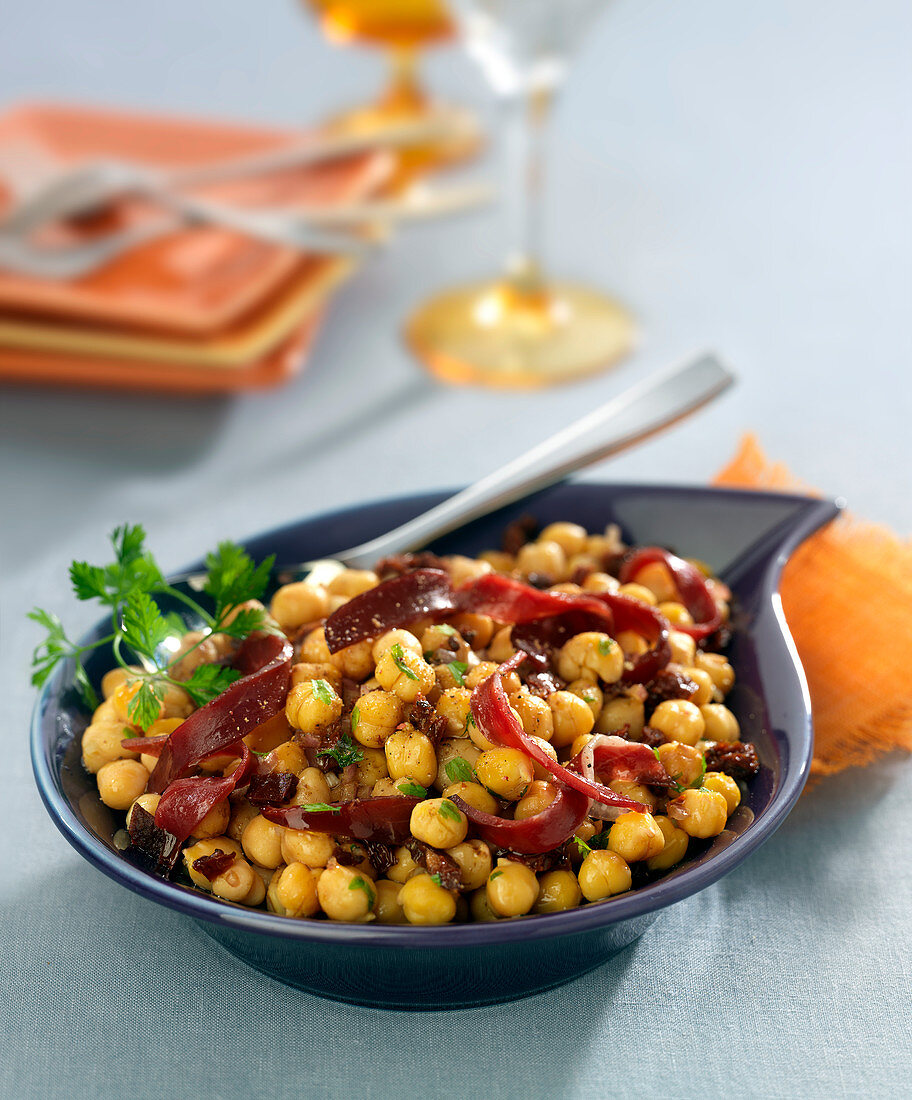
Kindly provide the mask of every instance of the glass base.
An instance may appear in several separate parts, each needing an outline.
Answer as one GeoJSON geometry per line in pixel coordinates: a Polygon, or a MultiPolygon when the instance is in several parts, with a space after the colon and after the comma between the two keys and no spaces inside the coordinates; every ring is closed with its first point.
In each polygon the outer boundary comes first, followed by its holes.
{"type": "Polygon", "coordinates": [[[564,282],[548,283],[535,290],[523,291],[505,281],[466,286],[444,293],[421,306],[406,322],[404,333],[408,345],[431,372],[447,382],[511,388],[528,388],[559,383],[613,367],[631,351],[635,341],[635,324],[630,314],[618,303],[599,292],[564,282]]]}

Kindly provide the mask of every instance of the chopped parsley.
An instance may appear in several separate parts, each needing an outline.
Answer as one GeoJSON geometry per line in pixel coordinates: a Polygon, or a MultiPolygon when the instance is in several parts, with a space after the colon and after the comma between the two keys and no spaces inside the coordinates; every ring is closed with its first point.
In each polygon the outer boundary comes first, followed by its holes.
{"type": "Polygon", "coordinates": [[[395,643],[390,650],[395,664],[402,674],[412,680],[417,682],[419,678],[408,666],[405,662],[404,652],[401,644],[395,643]]]}
{"type": "Polygon", "coordinates": [[[427,798],[427,790],[421,785],[411,780],[402,780],[396,786],[399,791],[408,796],[423,799],[427,798]]]}
{"type": "Polygon", "coordinates": [[[492,881],[504,873],[502,870],[496,870],[491,873],[489,877],[489,881],[492,881]]]}
{"type": "Polygon", "coordinates": [[[454,636],[456,633],[456,629],[450,625],[445,623],[436,625],[435,629],[448,636],[454,636]]]}
{"type": "Polygon", "coordinates": [[[607,655],[612,650],[614,642],[607,638],[601,638],[598,643],[598,650],[601,655],[607,655]]]}
{"type": "Polygon", "coordinates": [[[315,803],[313,804],[305,804],[300,808],[307,812],[330,812],[336,814],[341,814],[341,808],[324,803],[315,803]]]}
{"type": "Polygon", "coordinates": [[[434,873],[430,877],[435,884],[442,887],[442,881],[441,877],[439,873],[434,873]]]}
{"type": "Polygon", "coordinates": [[[314,679],[312,683],[313,694],[322,702],[328,706],[332,706],[334,693],[332,688],[325,679],[314,679]]]}
{"type": "Polygon", "coordinates": [[[574,835],[572,839],[579,852],[584,858],[589,855],[592,849],[588,844],[579,837],[574,835]]]}
{"type": "Polygon", "coordinates": [[[439,805],[438,812],[441,817],[457,822],[462,822],[462,815],[457,807],[447,799],[443,799],[439,805]]]}
{"type": "Polygon", "coordinates": [[[346,733],[342,733],[337,741],[331,748],[319,750],[317,755],[330,757],[335,760],[339,768],[343,769],[352,764],[360,762],[364,759],[363,749],[352,742],[351,737],[346,733]]]}
{"type": "Polygon", "coordinates": [[[356,728],[360,721],[360,713],[359,709],[356,705],[352,710],[350,717],[350,724],[352,733],[354,733],[356,728]]]}
{"type": "Polygon", "coordinates": [[[471,782],[474,774],[471,767],[465,759],[461,757],[455,757],[446,763],[444,770],[447,777],[451,783],[462,782],[471,782]]]}
{"type": "Polygon", "coordinates": [[[367,896],[369,904],[369,908],[373,909],[375,902],[375,894],[366,880],[362,876],[357,876],[349,883],[349,890],[354,890],[359,889],[364,891],[367,896]]]}
{"type": "Polygon", "coordinates": [[[446,666],[451,672],[459,687],[465,687],[464,675],[468,669],[468,663],[458,661],[454,661],[447,664],[446,666]]]}

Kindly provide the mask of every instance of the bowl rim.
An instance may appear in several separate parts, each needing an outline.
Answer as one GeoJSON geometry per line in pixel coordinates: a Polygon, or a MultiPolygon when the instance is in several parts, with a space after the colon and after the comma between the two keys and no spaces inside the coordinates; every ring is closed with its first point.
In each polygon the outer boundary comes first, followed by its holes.
{"type": "MultiPolygon", "coordinates": [[[[802,693],[804,716],[801,731],[787,731],[798,743],[791,744],[780,787],[761,818],[709,860],[605,902],[556,913],[528,915],[519,920],[426,926],[293,920],[262,910],[244,908],[148,873],[110,849],[79,821],[55,779],[41,726],[51,698],[62,687],[62,668],[42,687],[33,712],[30,739],[31,761],[40,796],[53,822],[68,841],[84,858],[112,879],[149,900],[223,928],[306,942],[422,950],[431,947],[467,947],[572,935],[660,910],[708,887],[737,866],[775,832],[792,809],[807,781],[813,749],[813,732],[809,692],[802,667],[783,613],[777,585],[786,560],[810,534],[841,513],[842,502],[793,494],[736,489],[654,483],[575,482],[571,485],[622,493],[670,493],[676,496],[726,496],[741,500],[771,500],[804,506],[765,568],[759,588],[761,600],[773,612],[802,693]]],[[[363,510],[362,503],[303,517],[251,536],[243,542],[268,541],[303,524],[315,524],[363,510]]],[[[374,506],[420,504],[448,495],[441,491],[397,495],[370,501],[374,506]]]]}

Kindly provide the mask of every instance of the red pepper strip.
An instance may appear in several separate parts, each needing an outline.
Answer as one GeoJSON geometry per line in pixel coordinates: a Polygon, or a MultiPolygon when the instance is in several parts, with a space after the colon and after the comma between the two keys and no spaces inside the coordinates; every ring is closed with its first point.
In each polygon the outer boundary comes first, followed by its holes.
{"type": "Polygon", "coordinates": [[[471,698],[471,710],[478,729],[483,735],[496,744],[519,749],[549,771],[556,780],[619,812],[633,811],[646,812],[648,808],[641,803],[620,795],[599,783],[590,781],[554,761],[523,729],[511,709],[501,682],[502,675],[514,670],[527,656],[519,651],[473,690],[471,698]]]}
{"type": "Polygon", "coordinates": [[[217,803],[227,798],[237,786],[243,785],[254,767],[255,758],[244,742],[240,741],[236,746],[241,758],[234,771],[227,776],[194,777],[174,780],[163,793],[155,812],[155,824],[174,836],[181,842],[191,835],[198,824],[217,803]]]}
{"type": "Polygon", "coordinates": [[[523,820],[506,819],[478,810],[456,795],[451,799],[472,823],[483,840],[490,844],[524,854],[539,854],[552,851],[571,837],[587,815],[590,800],[584,793],[560,785],[554,801],[540,813],[523,820]]]}
{"type": "Polygon", "coordinates": [[[600,780],[607,783],[616,780],[646,784],[666,788],[675,784],[652,750],[645,744],[626,740],[618,736],[597,735],[586,747],[569,762],[568,768],[580,770],[582,754],[588,750],[592,751],[595,771],[600,780]]]}
{"type": "Polygon", "coordinates": [[[587,612],[599,623],[602,630],[612,633],[613,619],[609,608],[592,596],[580,596],[562,592],[542,591],[520,581],[498,574],[484,575],[461,586],[456,594],[460,610],[486,615],[502,623],[522,624],[561,615],[570,612],[587,612]]]}
{"type": "Polygon", "coordinates": [[[300,806],[285,807],[265,806],[261,808],[262,815],[272,822],[293,829],[308,830],[367,841],[378,841],[389,844],[403,845],[411,836],[410,821],[412,810],[421,800],[416,798],[392,796],[367,799],[359,799],[335,805],[325,810],[310,810],[300,806]]]}
{"type": "Polygon", "coordinates": [[[122,746],[129,749],[134,752],[158,756],[168,738],[167,733],[152,737],[139,737],[139,736],[123,738],[121,742],[122,746]]]}
{"type": "Polygon", "coordinates": [[[327,647],[333,653],[364,640],[377,638],[389,629],[405,626],[427,616],[456,610],[455,594],[449,575],[441,569],[418,569],[382,583],[360,594],[341,606],[327,618],[324,627],[327,647]]]}
{"type": "Polygon", "coordinates": [[[694,619],[693,625],[679,625],[675,628],[699,640],[715,632],[722,625],[721,615],[704,577],[694,565],[660,547],[645,547],[635,551],[622,567],[621,580],[626,583],[634,580],[641,569],[646,565],[660,562],[665,565],[673,579],[683,603],[694,619]]]}
{"type": "Polygon", "coordinates": [[[149,781],[149,792],[161,793],[188,768],[202,760],[233,745],[250,731],[283,708],[289,688],[293,646],[285,639],[271,633],[246,638],[238,653],[235,664],[245,675],[210,702],[199,709],[170,734],[149,781]]]}

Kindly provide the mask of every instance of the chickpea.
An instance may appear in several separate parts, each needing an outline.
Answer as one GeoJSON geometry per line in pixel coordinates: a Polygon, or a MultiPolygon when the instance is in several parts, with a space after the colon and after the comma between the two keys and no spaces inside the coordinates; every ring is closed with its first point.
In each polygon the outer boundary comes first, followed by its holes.
{"type": "Polygon", "coordinates": [[[578,880],[582,894],[589,901],[598,901],[630,890],[632,878],[629,866],[621,856],[611,850],[592,850],[584,859],[578,873],[578,880]]]}
{"type": "Polygon", "coordinates": [[[650,726],[664,735],[667,740],[679,742],[686,745],[695,745],[703,736],[705,725],[702,713],[696,705],[686,700],[672,699],[660,703],[654,710],[649,722],[650,726]]]}
{"type": "Polygon", "coordinates": [[[491,922],[500,919],[498,914],[492,909],[488,900],[486,887],[482,887],[472,892],[469,902],[470,910],[473,920],[477,922],[491,922]]]}
{"type": "Polygon", "coordinates": [[[395,863],[387,870],[387,876],[390,880],[402,884],[421,870],[409,851],[404,845],[394,851],[395,863]]]}
{"type": "Polygon", "coordinates": [[[521,547],[516,557],[516,569],[522,576],[527,577],[532,574],[540,574],[559,582],[567,577],[567,556],[561,545],[554,541],[540,540],[533,543],[528,543],[521,547]]]}
{"type": "MultiPolygon", "coordinates": [[[[549,742],[537,737],[530,736],[530,740],[534,742],[542,752],[552,760],[557,762],[557,751],[553,745],[549,742]]],[[[550,781],[552,778],[552,773],[545,767],[533,758],[532,763],[534,780],[541,781],[550,781]]]]}
{"type": "Polygon", "coordinates": [[[303,682],[321,679],[326,680],[337,694],[341,693],[342,678],[341,671],[334,665],[328,662],[298,662],[292,666],[291,675],[291,686],[294,687],[303,682]]]}
{"type": "Polygon", "coordinates": [[[437,712],[447,720],[447,736],[454,738],[465,737],[470,726],[469,720],[471,713],[470,705],[471,693],[467,688],[453,687],[442,692],[436,704],[437,712]]]}
{"type": "Polygon", "coordinates": [[[543,699],[530,693],[526,688],[518,692],[514,698],[512,704],[519,715],[525,732],[546,741],[550,741],[554,733],[554,724],[552,712],[548,703],[543,699]]]}
{"type": "Polygon", "coordinates": [[[332,578],[327,587],[327,591],[332,595],[342,595],[349,599],[379,585],[379,578],[375,572],[368,570],[346,569],[332,578]]]}
{"type": "Polygon", "coordinates": [[[450,848],[464,841],[468,830],[468,821],[464,814],[448,798],[432,798],[418,803],[412,811],[410,819],[410,831],[416,839],[436,848],[450,848]]]}
{"type": "Polygon", "coordinates": [[[225,831],[226,835],[239,843],[246,827],[252,819],[258,816],[258,809],[245,799],[237,802],[229,802],[231,813],[229,824],[225,831]]]}
{"type": "Polygon", "coordinates": [[[569,752],[570,759],[574,758],[593,739],[593,734],[582,734],[575,739],[571,745],[569,752]]]}
{"type": "MultiPolygon", "coordinates": [[[[482,661],[468,672],[464,677],[465,686],[472,690],[499,670],[500,665],[489,661],[482,661]]],[[[511,672],[501,676],[502,687],[506,695],[513,696],[520,690],[521,682],[516,672],[511,672]]]]}
{"type": "Polygon", "coordinates": [[[617,793],[641,803],[649,807],[653,807],[657,801],[656,797],[648,787],[631,781],[613,780],[608,783],[609,788],[617,793]]]}
{"type": "Polygon", "coordinates": [[[331,655],[331,663],[341,671],[342,675],[360,682],[366,680],[374,671],[374,664],[371,652],[371,643],[368,639],[346,647],[331,655]]]}
{"type": "Polygon", "coordinates": [[[446,738],[440,741],[437,748],[437,762],[438,766],[435,784],[438,789],[442,790],[454,783],[463,782],[471,782],[474,776],[474,768],[480,753],[479,749],[469,738],[461,737],[459,738],[446,738]]]}
{"type": "Polygon", "coordinates": [[[141,794],[128,809],[126,819],[126,826],[129,831],[134,810],[137,807],[141,808],[154,817],[158,805],[160,801],[161,796],[155,793],[141,794]]]}
{"type": "Polygon", "coordinates": [[[105,764],[119,760],[137,761],[137,754],[126,748],[122,741],[133,732],[131,727],[125,726],[122,721],[109,719],[102,721],[93,721],[84,731],[81,744],[83,761],[87,770],[96,775],[105,764]]]}
{"type": "Polygon", "coordinates": [[[459,637],[463,639],[472,650],[477,651],[485,649],[491,643],[495,630],[495,624],[493,619],[488,616],[464,612],[454,616],[451,621],[453,626],[457,629],[459,637]]]}
{"type": "MultiPolygon", "coordinates": [[[[404,796],[405,792],[390,779],[387,777],[378,780],[373,786],[371,792],[371,797],[375,798],[384,797],[397,797],[404,796]]],[[[400,780],[401,786],[406,786],[412,782],[408,780],[400,780]]]]}
{"type": "Polygon", "coordinates": [[[568,640],[561,649],[558,655],[558,673],[564,680],[571,681],[593,674],[606,683],[615,683],[620,679],[624,668],[624,659],[622,650],[618,643],[606,633],[595,631],[588,631],[576,635],[568,640]]]}
{"type": "Polygon", "coordinates": [[[388,631],[375,640],[372,644],[371,654],[375,664],[379,661],[382,655],[394,645],[398,644],[404,649],[412,652],[417,656],[422,656],[424,650],[421,643],[414,633],[399,628],[388,631]]]}
{"type": "Polygon", "coordinates": [[[401,887],[398,897],[398,901],[409,923],[420,925],[440,925],[450,922],[456,914],[456,901],[452,893],[443,888],[428,873],[421,873],[411,878],[401,887]]]}
{"type": "Polygon", "coordinates": [[[505,625],[498,629],[494,634],[487,648],[487,655],[491,662],[504,662],[514,655],[515,649],[512,644],[512,625],[505,625]]]}
{"type": "Polygon", "coordinates": [[[290,865],[296,863],[303,864],[312,869],[324,868],[332,857],[336,847],[335,840],[329,835],[309,830],[298,830],[285,828],[280,841],[280,853],[283,861],[290,865]]]}
{"type": "Polygon", "coordinates": [[[196,886],[209,891],[211,881],[194,868],[193,864],[196,860],[213,855],[218,849],[227,854],[232,854],[239,858],[244,858],[240,845],[231,839],[223,836],[215,838],[205,839],[185,848],[182,854],[189,876],[196,886]]]}
{"type": "MultiPolygon", "coordinates": [[[[582,822],[573,835],[587,845],[596,834],[600,833],[601,828],[601,824],[588,819],[582,822]]],[[[571,862],[575,864],[582,862],[583,856],[581,847],[572,842],[568,849],[571,862]]]]}
{"type": "Polygon", "coordinates": [[[248,862],[241,859],[235,859],[227,869],[210,881],[210,889],[213,894],[226,900],[236,902],[244,902],[253,891],[257,881],[261,881],[248,862]]]}
{"type": "Polygon", "coordinates": [[[667,566],[662,562],[652,562],[641,567],[636,573],[636,583],[649,589],[658,602],[676,601],[680,599],[677,587],[667,566]]]}
{"type": "Polygon", "coordinates": [[[302,748],[295,742],[290,740],[280,744],[271,752],[274,763],[272,770],[277,773],[287,773],[297,775],[307,767],[307,758],[302,748]]]}
{"type": "Polygon", "coordinates": [[[687,790],[668,803],[667,812],[669,818],[680,828],[691,837],[706,839],[717,835],[723,831],[728,817],[728,804],[725,796],[717,791],[705,788],[687,790]]]}
{"type": "Polygon", "coordinates": [[[377,748],[364,748],[362,760],[357,763],[357,781],[360,786],[372,786],[381,779],[388,778],[388,772],[384,750],[377,748]]]}
{"type": "MultiPolygon", "coordinates": [[[[617,593],[620,588],[620,582],[614,577],[598,569],[594,559],[588,559],[592,562],[594,570],[584,580],[582,586],[584,592],[604,592],[617,593]]],[[[575,562],[570,562],[572,568],[575,562]]]]}
{"type": "Polygon", "coordinates": [[[405,778],[411,779],[425,787],[429,787],[434,782],[437,772],[437,760],[433,744],[427,736],[405,723],[385,741],[384,748],[389,775],[394,781],[405,778]]]}
{"type": "Polygon", "coordinates": [[[699,708],[704,720],[704,731],[703,738],[718,742],[731,742],[740,740],[740,728],[737,718],[724,704],[707,703],[699,708]]]}
{"type": "Polygon", "coordinates": [[[698,652],[694,663],[696,667],[708,673],[713,683],[715,691],[723,698],[731,689],[735,681],[735,673],[731,665],[722,654],[698,652]]]}
{"type": "Polygon", "coordinates": [[[192,631],[184,634],[174,655],[170,674],[176,679],[187,680],[199,666],[217,661],[220,655],[218,646],[211,635],[203,631],[192,631]]]}
{"type": "Polygon", "coordinates": [[[251,887],[247,894],[240,899],[241,903],[247,906],[256,907],[262,904],[266,894],[266,882],[257,868],[251,867],[253,874],[253,879],[251,887]]]}
{"type": "Polygon", "coordinates": [[[450,799],[457,796],[474,808],[486,813],[497,815],[499,811],[497,800],[479,783],[466,781],[459,781],[443,789],[444,797],[450,799]]]}
{"type": "Polygon", "coordinates": [[[128,669],[118,666],[104,674],[101,681],[101,692],[105,701],[110,700],[118,688],[142,670],[137,666],[132,666],[128,669]]]}
{"type": "Polygon", "coordinates": [[[566,690],[578,697],[588,705],[593,714],[593,719],[597,721],[604,705],[604,693],[599,685],[584,678],[574,680],[568,684],[566,690]]]}
{"type": "Polygon", "coordinates": [[[137,760],[122,759],[110,761],[102,766],[97,773],[98,790],[101,800],[112,809],[127,810],[145,791],[149,776],[147,769],[137,760]]]}
{"type": "Polygon", "coordinates": [[[318,898],[318,885],[311,872],[311,868],[300,862],[291,862],[281,872],[275,885],[275,896],[283,907],[287,916],[297,918],[310,917],[319,911],[320,905],[318,898]]]}
{"type": "Polygon", "coordinates": [[[375,911],[377,922],[381,924],[407,924],[405,914],[398,900],[398,896],[402,888],[400,884],[388,879],[380,879],[375,884],[377,897],[375,911]]]}
{"type": "Polygon", "coordinates": [[[216,803],[206,814],[202,820],[194,827],[193,836],[199,839],[204,839],[222,835],[226,832],[229,825],[231,814],[231,809],[228,799],[226,798],[216,803]]]}
{"type": "Polygon", "coordinates": [[[533,779],[532,761],[521,751],[511,748],[494,748],[481,754],[476,763],[476,774],[480,783],[496,795],[507,800],[520,798],[533,779]]]}
{"type": "Polygon", "coordinates": [[[523,820],[534,816],[542,812],[549,807],[557,796],[557,788],[553,783],[541,780],[534,780],[529,786],[523,796],[516,804],[513,817],[517,820],[523,820]]]}
{"type": "Polygon", "coordinates": [[[627,630],[625,631],[618,631],[616,639],[626,660],[631,660],[645,653],[649,647],[645,637],[634,631],[627,630]]]}
{"type": "Polygon", "coordinates": [[[703,788],[721,794],[726,801],[729,817],[739,805],[741,801],[741,792],[736,781],[732,777],[720,772],[708,772],[703,779],[703,788]]]}
{"type": "Polygon", "coordinates": [[[553,870],[542,875],[539,881],[539,896],[534,908],[535,913],[546,913],[562,911],[577,907],[580,903],[582,895],[577,877],[570,870],[553,870]]]}
{"type": "Polygon", "coordinates": [[[332,792],[325,775],[318,767],[307,767],[300,773],[296,793],[292,800],[292,805],[301,806],[332,802],[332,792]]]}
{"type": "Polygon", "coordinates": [[[687,666],[691,666],[695,660],[696,650],[695,640],[686,633],[672,629],[669,633],[669,643],[671,651],[671,661],[676,664],[687,666]]]}
{"type": "Polygon", "coordinates": [[[546,526],[539,537],[539,542],[553,542],[559,545],[567,557],[584,552],[586,545],[588,534],[584,528],[579,525],[568,522],[555,522],[546,526]]]}
{"type": "Polygon", "coordinates": [[[656,606],[658,602],[654,593],[644,585],[637,583],[624,583],[618,588],[618,593],[638,600],[651,606],[656,606]]]}
{"type": "Polygon", "coordinates": [[[690,700],[700,708],[713,700],[714,687],[712,680],[706,671],[695,667],[691,665],[684,668],[684,672],[687,677],[697,684],[698,691],[690,700]]]}
{"type": "Polygon", "coordinates": [[[620,815],[611,826],[608,839],[609,849],[619,855],[628,863],[647,859],[661,852],[664,846],[664,835],[651,814],[632,811],[620,815]]]}
{"type": "Polygon", "coordinates": [[[510,553],[499,550],[489,549],[484,551],[478,555],[478,559],[490,565],[494,571],[505,573],[510,573],[513,569],[514,559],[510,553]]]}
{"type": "Polygon", "coordinates": [[[493,571],[491,565],[485,561],[458,555],[449,555],[446,559],[446,566],[454,586],[458,587],[465,582],[476,579],[493,571]]]}
{"type": "Polygon", "coordinates": [[[596,724],[597,733],[610,734],[628,726],[628,736],[634,740],[641,738],[645,724],[645,712],[643,700],[630,695],[620,695],[605,702],[596,724]]]}
{"type": "Polygon", "coordinates": [[[306,733],[315,732],[326,728],[340,717],[343,709],[343,702],[329,683],[324,680],[313,680],[300,683],[291,689],[286,701],[285,712],[287,720],[292,727],[306,733]]]}
{"type": "Polygon", "coordinates": [[[691,614],[684,605],[676,601],[659,602],[658,608],[659,612],[674,626],[682,626],[693,625],[694,620],[691,614]]]}
{"type": "Polygon", "coordinates": [[[587,703],[577,695],[570,692],[561,690],[549,695],[548,704],[551,711],[554,731],[551,741],[555,747],[561,748],[571,744],[578,737],[591,731],[595,721],[592,711],[587,703]]]}
{"type": "Polygon", "coordinates": [[[473,840],[460,843],[448,849],[447,854],[459,865],[461,885],[464,889],[472,891],[483,887],[492,869],[492,857],[490,849],[487,844],[480,840],[473,840]]]}
{"type": "Polygon", "coordinates": [[[241,844],[246,855],[251,861],[265,868],[277,868],[282,861],[281,846],[283,830],[281,826],[277,825],[259,814],[246,825],[241,838],[241,844]]]}
{"type": "Polygon", "coordinates": [[[539,892],[539,884],[535,875],[527,866],[510,860],[502,859],[488,877],[486,887],[487,897],[491,910],[501,917],[510,917],[523,915],[529,912],[537,900],[539,892]]]}
{"type": "Polygon", "coordinates": [[[695,747],[675,741],[671,741],[658,747],[655,751],[660,762],[670,777],[683,787],[691,787],[700,780],[705,769],[705,763],[702,755],[695,747]]]}
{"type": "Polygon", "coordinates": [[[395,642],[391,647],[382,653],[376,665],[375,675],[384,691],[392,692],[405,702],[412,702],[421,694],[427,694],[436,683],[435,670],[418,654],[395,642]]]}
{"type": "Polygon", "coordinates": [[[663,815],[659,815],[654,819],[662,832],[664,839],[664,846],[662,851],[646,860],[648,869],[653,872],[667,870],[681,861],[686,853],[689,841],[687,833],[677,827],[671,819],[663,815]]]}
{"type": "Polygon", "coordinates": [[[376,902],[376,893],[373,880],[361,871],[347,866],[340,865],[333,858],[321,875],[317,884],[317,894],[320,906],[329,918],[336,921],[363,922],[371,916],[376,902]]]}

